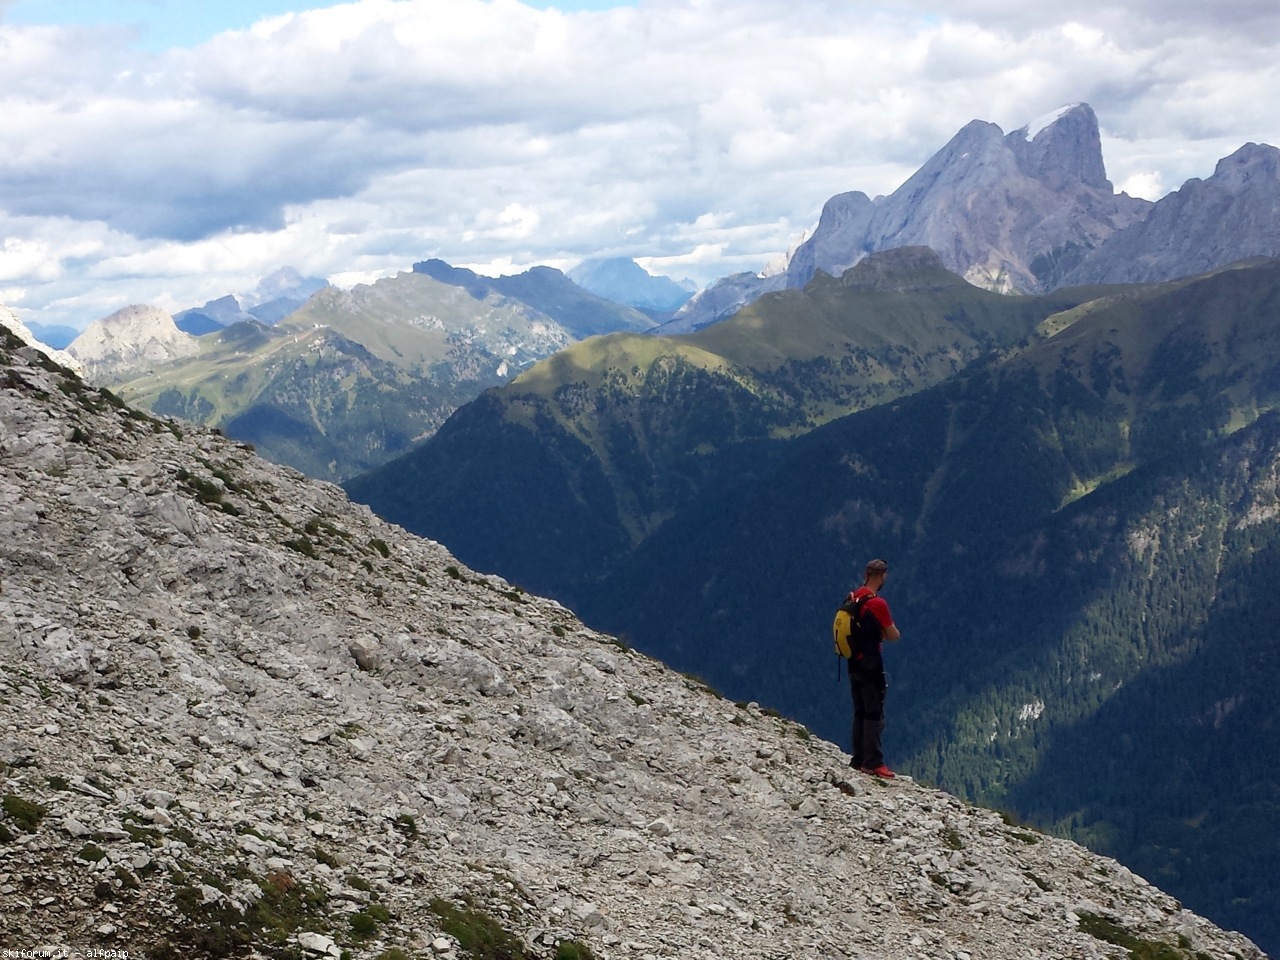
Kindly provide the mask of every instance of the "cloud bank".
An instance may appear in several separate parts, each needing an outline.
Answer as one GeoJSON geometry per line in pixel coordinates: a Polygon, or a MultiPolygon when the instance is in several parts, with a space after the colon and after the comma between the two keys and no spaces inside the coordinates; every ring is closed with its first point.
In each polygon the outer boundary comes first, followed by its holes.
{"type": "Polygon", "coordinates": [[[282,264],[349,282],[391,273],[427,256],[496,271],[611,254],[646,258],[652,269],[705,282],[738,269],[758,269],[814,223],[825,199],[843,190],[889,193],[971,118],[1013,129],[1066,102],[1088,100],[1099,116],[1108,171],[1117,187],[1154,198],[1212,170],[1216,160],[1248,141],[1280,142],[1280,8],[1270,0],[1071,2],[1010,8],[997,0],[919,0],[889,7],[838,0],[654,0],[601,12],[538,11],[514,0],[362,0],[325,9],[273,17],[192,48],[150,55],[132,48],[127,32],[0,24],[0,299],[27,319],[81,325],[133,301],[176,309],[242,289],[282,264]]]}

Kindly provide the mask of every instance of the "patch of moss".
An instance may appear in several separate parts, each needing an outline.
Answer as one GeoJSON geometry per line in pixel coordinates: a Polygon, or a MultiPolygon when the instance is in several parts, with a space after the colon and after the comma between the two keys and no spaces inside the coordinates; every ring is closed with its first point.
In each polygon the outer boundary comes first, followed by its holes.
{"type": "Polygon", "coordinates": [[[369,542],[370,548],[380,554],[385,559],[390,557],[390,549],[387,543],[383,540],[379,538],[372,538],[369,542]]]}
{"type": "Polygon", "coordinates": [[[26,800],[13,794],[5,794],[0,804],[4,812],[25,832],[34,833],[47,813],[47,808],[35,802],[26,800]]]}
{"type": "MultiPolygon", "coordinates": [[[[256,883],[262,891],[262,896],[242,913],[224,902],[206,903],[200,888],[184,885],[175,891],[174,902],[183,917],[181,924],[170,936],[170,942],[182,956],[211,957],[242,956],[252,952],[283,960],[297,956],[296,946],[288,942],[301,929],[323,931],[330,928],[324,907],[328,897],[322,887],[302,885],[287,872],[277,871],[259,879],[246,872],[242,876],[256,883]]],[[[206,875],[201,881],[220,888],[226,883],[209,883],[219,878],[206,875]]]]}
{"type": "Polygon", "coordinates": [[[429,906],[439,919],[443,931],[457,940],[463,950],[475,960],[528,960],[521,941],[502,927],[495,919],[468,902],[461,908],[445,900],[437,898],[431,901],[429,906]]]}
{"type": "Polygon", "coordinates": [[[77,857],[88,862],[98,862],[105,858],[106,854],[104,850],[99,847],[96,844],[88,843],[77,853],[77,857]]]}
{"type": "Polygon", "coordinates": [[[314,559],[318,559],[318,553],[313,543],[309,537],[304,536],[285,541],[283,546],[314,559]]]}
{"type": "Polygon", "coordinates": [[[1086,912],[1079,915],[1079,928],[1095,938],[1121,947],[1129,951],[1129,960],[1188,960],[1187,953],[1170,944],[1140,938],[1113,921],[1100,915],[1086,912]]]}

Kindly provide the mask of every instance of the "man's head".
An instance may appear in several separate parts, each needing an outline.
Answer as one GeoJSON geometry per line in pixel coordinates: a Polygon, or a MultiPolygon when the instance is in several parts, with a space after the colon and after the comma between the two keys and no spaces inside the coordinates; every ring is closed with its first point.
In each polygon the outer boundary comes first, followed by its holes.
{"type": "Polygon", "coordinates": [[[874,559],[866,565],[865,572],[865,584],[873,590],[878,590],[883,584],[886,578],[888,570],[888,565],[883,559],[874,559]]]}

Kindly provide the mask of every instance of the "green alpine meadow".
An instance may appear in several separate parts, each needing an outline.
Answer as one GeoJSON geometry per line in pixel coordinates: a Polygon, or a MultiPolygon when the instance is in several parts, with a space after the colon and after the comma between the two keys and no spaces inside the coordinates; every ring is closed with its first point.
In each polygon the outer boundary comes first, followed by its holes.
{"type": "Polygon", "coordinates": [[[835,608],[873,555],[890,561],[888,597],[904,639],[888,649],[887,754],[895,768],[1112,855],[1216,920],[1273,942],[1280,933],[1274,913],[1280,805],[1277,626],[1280,622],[1280,260],[1254,260],[1185,280],[1140,286],[1066,289],[1044,296],[1001,296],[969,286],[920,249],[873,255],[836,279],[820,273],[802,290],[767,295],[731,319],[684,337],[611,336],[580,342],[462,408],[421,448],[347,484],[350,493],[393,521],[447,544],[464,562],[560,599],[592,624],[705,681],[734,701],[757,701],[848,747],[850,711],[848,684],[838,683],[829,627],[835,608]]]}

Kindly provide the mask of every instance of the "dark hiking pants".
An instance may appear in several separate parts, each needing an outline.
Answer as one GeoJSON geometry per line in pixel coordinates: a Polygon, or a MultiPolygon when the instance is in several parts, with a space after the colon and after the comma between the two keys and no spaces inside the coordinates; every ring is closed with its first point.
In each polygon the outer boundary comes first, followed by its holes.
{"type": "Polygon", "coordinates": [[[884,703],[887,686],[887,680],[881,663],[867,664],[851,661],[849,674],[853,704],[852,747],[853,767],[875,769],[884,763],[881,742],[881,738],[885,723],[884,716],[884,703]]]}

